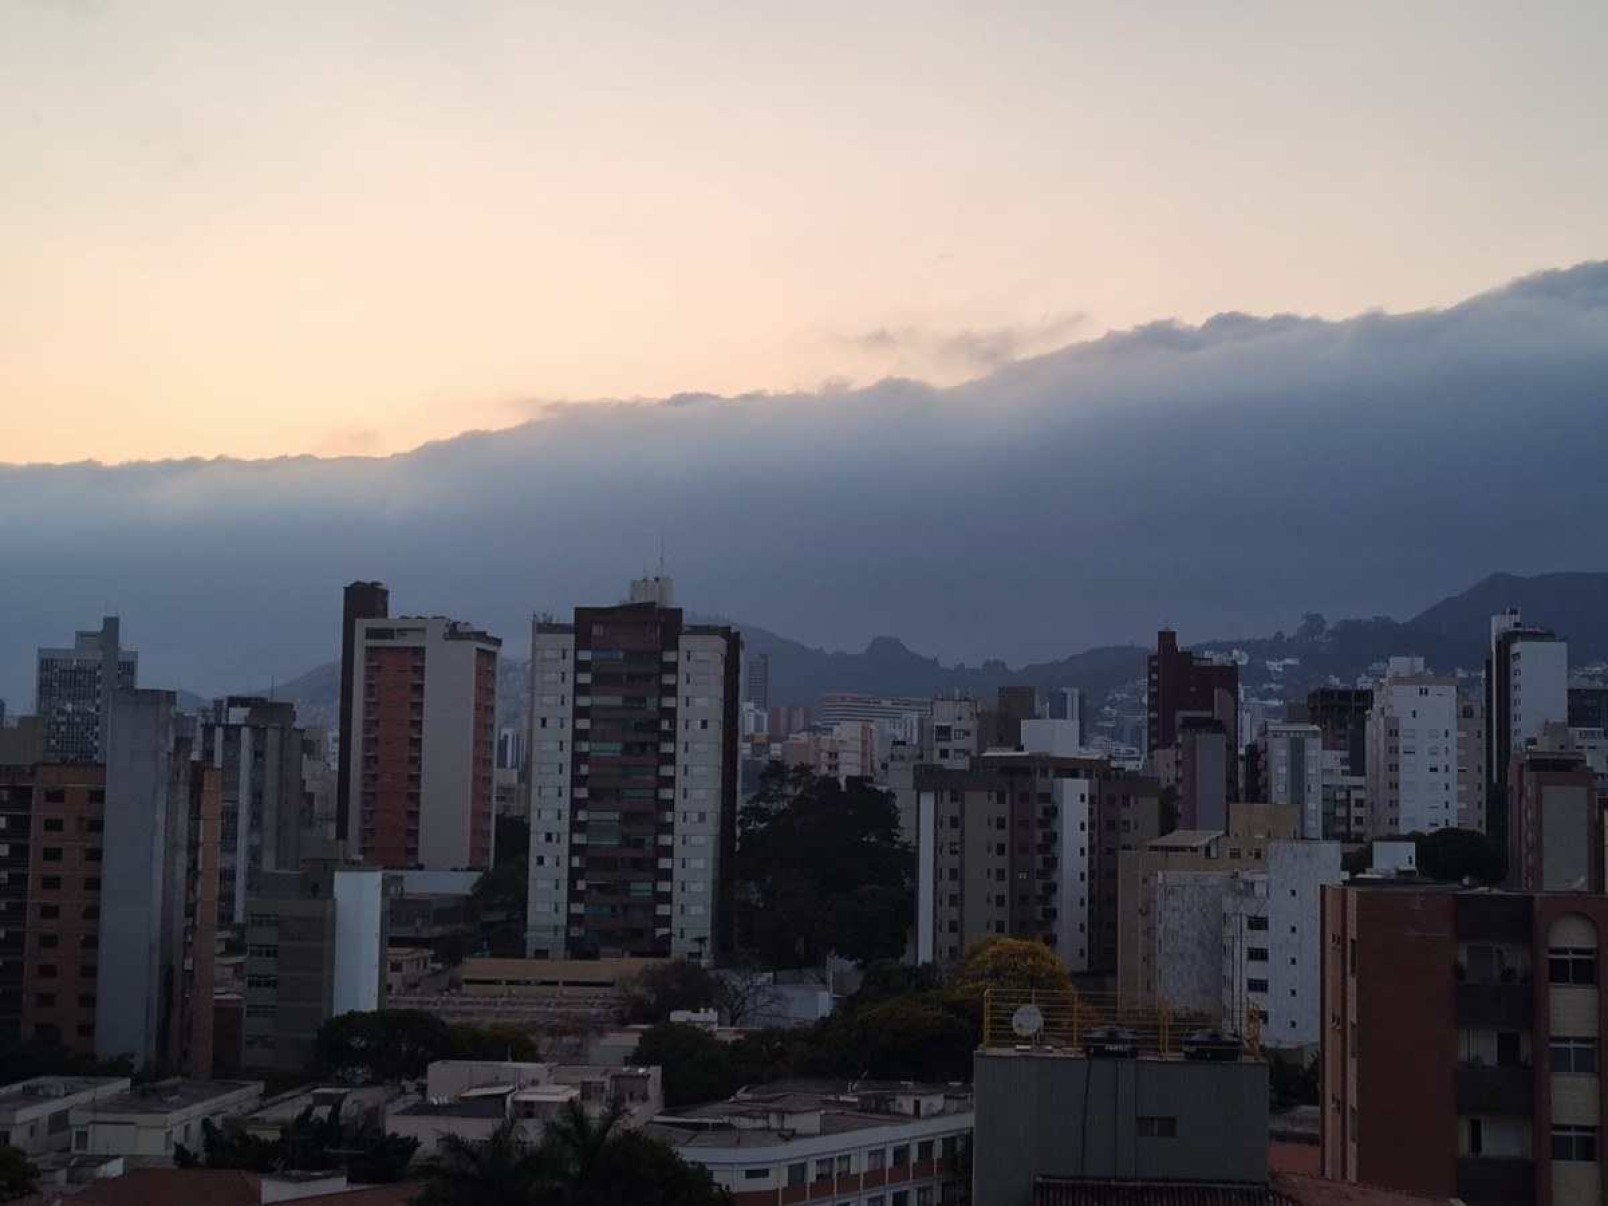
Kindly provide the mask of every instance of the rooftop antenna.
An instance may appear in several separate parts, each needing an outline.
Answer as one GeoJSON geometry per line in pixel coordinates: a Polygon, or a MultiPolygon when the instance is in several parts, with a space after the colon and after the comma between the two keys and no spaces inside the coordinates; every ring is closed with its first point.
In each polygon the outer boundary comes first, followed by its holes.
{"type": "Polygon", "coordinates": [[[665,575],[665,537],[664,530],[661,528],[659,539],[658,576],[662,579],[665,575]]]}

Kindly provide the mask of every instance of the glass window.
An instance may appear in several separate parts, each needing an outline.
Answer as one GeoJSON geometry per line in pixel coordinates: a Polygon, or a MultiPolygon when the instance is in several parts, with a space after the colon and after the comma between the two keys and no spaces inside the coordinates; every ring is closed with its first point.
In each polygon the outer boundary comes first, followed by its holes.
{"type": "Polygon", "coordinates": [[[884,1149],[873,1149],[866,1152],[865,1169],[869,1172],[882,1171],[886,1166],[886,1153],[884,1149]]]}
{"type": "Polygon", "coordinates": [[[1580,1126],[1553,1126],[1551,1133],[1552,1159],[1556,1161],[1596,1162],[1597,1139],[1595,1128],[1580,1126]]]}
{"type": "Polygon", "coordinates": [[[1596,985],[1596,952],[1594,948],[1574,947],[1551,947],[1548,954],[1549,982],[1556,985],[1596,985]]]}
{"type": "Polygon", "coordinates": [[[1595,1038],[1555,1038],[1549,1043],[1550,1070],[1555,1074],[1596,1075],[1598,1070],[1597,1057],[1597,1042],[1595,1038]]]}
{"type": "Polygon", "coordinates": [[[916,1159],[918,1163],[924,1163],[932,1160],[934,1156],[934,1143],[931,1139],[918,1142],[916,1159]]]}
{"type": "Polygon", "coordinates": [[[892,1150],[891,1165],[896,1168],[908,1165],[910,1161],[910,1148],[908,1144],[895,1146],[892,1150]]]}
{"type": "Polygon", "coordinates": [[[807,1172],[807,1162],[797,1162],[787,1165],[786,1186],[790,1188],[802,1187],[806,1184],[807,1172]]]}

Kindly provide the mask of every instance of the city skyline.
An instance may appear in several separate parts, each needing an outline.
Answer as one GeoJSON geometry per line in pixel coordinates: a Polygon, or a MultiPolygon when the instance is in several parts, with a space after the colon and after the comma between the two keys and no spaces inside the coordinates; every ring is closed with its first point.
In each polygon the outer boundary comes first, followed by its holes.
{"type": "Polygon", "coordinates": [[[1608,37],[1601,6],[1557,5],[1550,20],[1463,5],[1215,12],[1177,4],[1147,10],[854,8],[660,11],[644,3],[568,13],[495,3],[449,14],[427,4],[291,5],[249,12],[178,1],[137,10],[104,3],[22,4],[8,15],[0,126],[12,150],[0,216],[15,235],[0,252],[0,318],[10,333],[0,392],[18,401],[3,455],[12,462],[394,453],[468,430],[511,427],[555,402],[777,391],[808,407],[823,385],[899,376],[950,386],[1031,355],[1157,320],[1196,324],[1223,312],[1347,316],[1438,308],[1520,276],[1601,257],[1608,245],[1608,162],[1575,136],[1577,114],[1608,107],[1608,84],[1595,68],[1608,37]]]}

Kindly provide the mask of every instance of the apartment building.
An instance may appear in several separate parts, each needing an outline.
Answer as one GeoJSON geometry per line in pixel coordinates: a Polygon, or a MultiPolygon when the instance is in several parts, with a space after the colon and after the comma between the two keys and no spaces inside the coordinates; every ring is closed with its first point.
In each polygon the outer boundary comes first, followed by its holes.
{"type": "Polygon", "coordinates": [[[782,1084],[744,1091],[727,1101],[659,1116],[645,1130],[673,1147],[685,1160],[707,1167],[716,1183],[730,1191],[737,1206],[771,1206],[776,1202],[866,1206],[932,1206],[962,1200],[967,1192],[965,1158],[971,1142],[974,1118],[970,1091],[953,1086],[853,1082],[836,1089],[782,1084]]]}
{"type": "Polygon", "coordinates": [[[1366,840],[1371,822],[1366,775],[1352,772],[1350,758],[1344,750],[1324,748],[1321,755],[1323,762],[1322,785],[1323,838],[1358,844],[1366,840]]]}
{"type": "Polygon", "coordinates": [[[118,694],[113,707],[106,773],[98,962],[83,961],[80,984],[95,981],[95,1052],[104,1059],[132,1053],[138,1067],[151,1064],[203,1076],[211,1074],[213,966],[217,932],[221,777],[219,770],[197,760],[194,718],[178,716],[176,696],[172,692],[141,690],[118,694]]]}
{"type": "Polygon", "coordinates": [[[1455,679],[1428,673],[1421,658],[1390,658],[1386,677],[1376,690],[1370,715],[1367,772],[1371,815],[1370,836],[1426,832],[1456,826],[1458,818],[1458,704],[1455,679]]]}
{"type": "Polygon", "coordinates": [[[1152,838],[1118,854],[1118,936],[1116,969],[1122,994],[1169,999],[1181,1005],[1184,1000],[1220,999],[1221,900],[1196,899],[1201,911],[1190,912],[1177,906],[1193,894],[1171,879],[1169,892],[1158,892],[1159,877],[1184,872],[1226,873],[1263,868],[1271,842],[1297,836],[1299,813],[1287,806],[1236,804],[1231,806],[1229,830],[1176,830],[1152,838]]]}
{"type": "Polygon", "coordinates": [[[1119,855],[1158,835],[1160,827],[1160,788],[1157,781],[1114,770],[1107,761],[994,749],[980,756],[971,772],[925,767],[917,769],[918,820],[917,957],[920,962],[952,962],[977,940],[997,935],[1034,939],[1052,945],[1074,971],[1114,970],[1116,964],[1119,855]]]}
{"type": "Polygon", "coordinates": [[[105,770],[99,765],[76,763],[0,770],[0,809],[6,809],[7,860],[16,870],[3,871],[11,919],[0,948],[14,953],[5,959],[0,984],[16,984],[16,992],[0,992],[0,1000],[18,1011],[5,1022],[8,1032],[84,1054],[94,1053],[102,885],[105,850],[104,834],[105,770]]]}
{"type": "Polygon", "coordinates": [[[1155,652],[1148,656],[1146,686],[1147,737],[1146,756],[1178,744],[1180,718],[1186,715],[1217,720],[1222,725],[1227,749],[1232,753],[1225,768],[1224,800],[1238,800],[1241,794],[1238,786],[1239,716],[1239,667],[1231,663],[1214,661],[1178,648],[1176,633],[1168,628],[1158,632],[1155,652]]]}
{"type": "Polygon", "coordinates": [[[578,607],[570,624],[539,621],[534,625],[531,711],[532,807],[527,952],[537,957],[676,955],[704,960],[729,947],[731,918],[724,870],[734,849],[741,745],[741,637],[732,627],[686,624],[668,578],[633,582],[630,601],[615,607],[578,607]]]}
{"type": "Polygon", "coordinates": [[[1597,779],[1584,754],[1570,748],[1568,729],[1549,725],[1540,745],[1532,745],[1515,755],[1509,765],[1508,885],[1517,891],[1604,891],[1604,848],[1603,801],[1598,792],[1597,779]],[[1547,736],[1558,737],[1555,749],[1547,736]]]}
{"type": "Polygon", "coordinates": [[[1318,688],[1309,692],[1299,716],[1292,711],[1291,720],[1316,725],[1320,729],[1325,750],[1337,751],[1343,755],[1346,773],[1359,776],[1366,775],[1368,718],[1373,706],[1373,690],[1363,687],[1347,688],[1318,688]]]}
{"type": "Polygon", "coordinates": [[[44,750],[41,760],[56,763],[104,763],[106,732],[113,697],[120,691],[133,690],[137,684],[137,654],[120,646],[120,619],[106,616],[99,630],[79,631],[71,648],[40,648],[37,653],[35,713],[43,727],[44,750]]]}
{"type": "Polygon", "coordinates": [[[384,1008],[388,978],[386,911],[381,868],[343,866],[330,861],[310,861],[298,872],[265,872],[247,905],[243,1060],[245,1068],[301,1071],[311,1065],[319,1029],[327,1019],[349,1012],[369,1012],[384,1008]]]}
{"type": "Polygon", "coordinates": [[[1600,1063],[1604,1026],[1599,975],[1601,936],[1608,925],[1608,896],[1571,892],[1524,894],[1385,880],[1324,888],[1322,1158],[1325,1177],[1458,1200],[1477,1206],[1554,1206],[1601,1201],[1603,1092],[1600,1063]]]}
{"type": "Polygon", "coordinates": [[[33,1157],[68,1150],[71,1143],[71,1113],[73,1109],[126,1092],[132,1083],[128,1077],[40,1076],[0,1087],[0,1143],[33,1157]]]}
{"type": "Polygon", "coordinates": [[[353,749],[341,748],[340,757],[347,765],[347,808],[356,807],[356,828],[348,827],[348,852],[385,869],[485,869],[492,859],[496,693],[501,640],[466,623],[441,617],[356,618],[349,707],[353,749]]]}
{"type": "Polygon", "coordinates": [[[922,752],[924,762],[952,769],[968,769],[973,758],[979,753],[979,708],[976,700],[969,697],[938,698],[932,699],[930,721],[925,729],[922,752]]]}
{"type": "Polygon", "coordinates": [[[305,798],[303,775],[303,733],[297,726],[294,704],[250,697],[231,696],[215,702],[202,716],[197,750],[200,758],[220,770],[222,822],[219,875],[219,925],[228,926],[244,924],[247,899],[264,872],[294,870],[300,863],[305,798]]]}
{"type": "Polygon", "coordinates": [[[1265,725],[1256,740],[1261,781],[1257,798],[1268,803],[1295,807],[1300,818],[1299,837],[1314,840],[1324,838],[1323,783],[1325,762],[1322,729],[1313,724],[1276,723],[1265,725]]]}
{"type": "Polygon", "coordinates": [[[1481,699],[1459,698],[1457,710],[1457,824],[1459,828],[1485,832],[1488,826],[1486,748],[1486,709],[1481,699]]]}
{"type": "Polygon", "coordinates": [[[1490,618],[1490,645],[1485,667],[1486,763],[1489,828],[1498,842],[1507,842],[1507,796],[1510,760],[1549,723],[1568,723],[1568,644],[1547,628],[1526,624],[1515,607],[1490,618]]]}
{"type": "Polygon", "coordinates": [[[155,1160],[171,1160],[180,1144],[195,1153],[202,1149],[205,1123],[217,1124],[254,1111],[262,1099],[263,1084],[259,1082],[171,1078],[137,1085],[123,1092],[75,1107],[71,1112],[74,1154],[139,1157],[155,1160]]]}

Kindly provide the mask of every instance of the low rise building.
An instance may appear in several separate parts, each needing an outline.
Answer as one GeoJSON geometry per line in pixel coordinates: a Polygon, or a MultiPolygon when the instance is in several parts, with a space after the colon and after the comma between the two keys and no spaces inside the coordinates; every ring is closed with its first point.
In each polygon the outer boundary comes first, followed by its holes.
{"type": "Polygon", "coordinates": [[[75,1108],[126,1092],[132,1083],[125,1077],[41,1076],[0,1087],[0,1146],[9,1146],[32,1156],[68,1150],[71,1144],[71,1112],[75,1108]]]}
{"type": "Polygon", "coordinates": [[[176,1078],[139,1085],[118,1094],[75,1107],[71,1113],[73,1153],[152,1158],[172,1160],[176,1146],[181,1143],[194,1152],[200,1150],[205,1120],[219,1125],[223,1120],[252,1112],[262,1100],[262,1082],[185,1080],[176,1078]]]}
{"type": "Polygon", "coordinates": [[[717,1183],[731,1192],[737,1206],[770,1206],[774,1203],[873,1203],[930,1206],[957,1200],[963,1185],[964,1153],[970,1143],[974,1120],[970,1090],[947,1086],[853,1082],[845,1085],[776,1085],[739,1094],[730,1100],[656,1117],[646,1130],[675,1148],[684,1159],[707,1168],[717,1183]]]}

